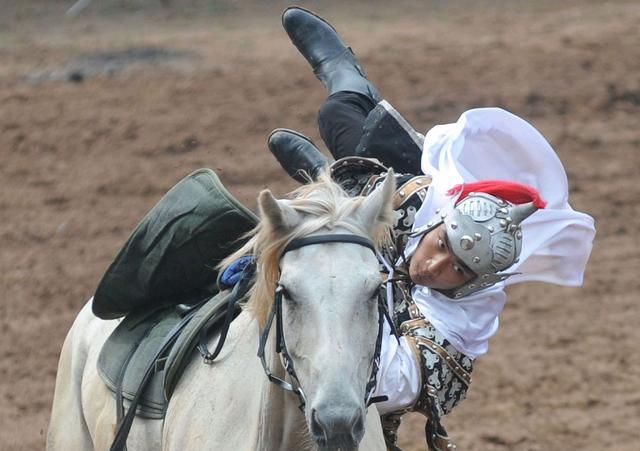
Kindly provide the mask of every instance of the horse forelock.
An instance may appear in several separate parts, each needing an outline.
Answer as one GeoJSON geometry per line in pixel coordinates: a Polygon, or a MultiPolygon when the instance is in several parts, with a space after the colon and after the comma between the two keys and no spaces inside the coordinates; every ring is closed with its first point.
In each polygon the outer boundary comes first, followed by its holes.
{"type": "Polygon", "coordinates": [[[292,240],[306,236],[322,230],[343,229],[350,233],[370,237],[378,248],[389,243],[391,223],[383,223],[371,234],[367,229],[367,225],[360,222],[355,214],[365,197],[350,198],[341,187],[331,179],[329,173],[325,172],[314,182],[301,186],[288,195],[288,205],[303,216],[301,223],[284,233],[273,229],[263,220],[246,236],[250,238],[242,248],[222,261],[219,268],[225,268],[241,256],[250,254],[256,257],[256,273],[254,283],[249,292],[249,299],[245,306],[258,320],[261,327],[265,324],[271,308],[277,283],[280,277],[280,262],[284,249],[292,240]]]}

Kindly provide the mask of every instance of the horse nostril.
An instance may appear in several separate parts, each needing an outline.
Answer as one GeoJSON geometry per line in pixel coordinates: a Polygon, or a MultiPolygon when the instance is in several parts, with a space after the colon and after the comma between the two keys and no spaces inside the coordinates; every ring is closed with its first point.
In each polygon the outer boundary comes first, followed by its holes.
{"type": "Polygon", "coordinates": [[[364,414],[362,409],[336,409],[334,408],[317,410],[314,408],[310,409],[309,426],[309,430],[319,448],[325,448],[350,450],[357,449],[357,445],[364,435],[364,414]]]}
{"type": "Polygon", "coordinates": [[[314,437],[320,446],[326,446],[327,439],[325,430],[322,424],[319,420],[317,416],[317,412],[314,408],[311,411],[311,422],[310,426],[311,432],[314,437]]]}
{"type": "Polygon", "coordinates": [[[360,440],[364,434],[364,420],[363,416],[361,412],[360,412],[353,418],[352,422],[351,433],[353,438],[354,438],[357,444],[360,440]]]}

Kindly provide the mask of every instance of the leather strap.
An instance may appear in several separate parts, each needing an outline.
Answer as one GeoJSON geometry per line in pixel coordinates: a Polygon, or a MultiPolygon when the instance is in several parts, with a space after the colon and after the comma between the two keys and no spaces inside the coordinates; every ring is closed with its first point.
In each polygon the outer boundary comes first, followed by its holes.
{"type": "MultiPolygon", "coordinates": [[[[275,317],[280,318],[277,321],[280,325],[276,327],[281,328],[281,316],[279,313],[281,309],[282,295],[284,288],[278,284],[272,308],[264,328],[261,334],[259,344],[257,356],[259,357],[268,380],[284,390],[290,391],[298,395],[300,402],[300,409],[303,410],[306,403],[306,399],[303,392],[299,386],[296,386],[274,375],[267,365],[265,355],[265,349],[271,327],[275,317]]],[[[281,342],[283,339],[282,332],[276,332],[276,352],[279,353],[284,346],[281,342]]],[[[292,376],[295,378],[295,374],[292,376]]]]}
{"type": "Polygon", "coordinates": [[[231,324],[236,315],[238,308],[238,303],[247,290],[249,282],[253,276],[255,269],[255,264],[249,264],[243,269],[239,280],[235,285],[229,296],[223,325],[217,345],[213,353],[210,352],[207,346],[207,342],[210,329],[214,323],[218,323],[219,317],[215,317],[202,328],[199,335],[199,342],[198,349],[206,364],[211,364],[220,353],[224,345],[231,324]]]}
{"type": "Polygon", "coordinates": [[[427,443],[431,451],[449,451],[456,450],[457,446],[453,442],[441,425],[429,419],[428,419],[425,426],[425,435],[427,443]]]}
{"type": "Polygon", "coordinates": [[[378,303],[378,329],[373,359],[371,365],[369,380],[368,380],[365,391],[365,404],[367,408],[374,403],[388,401],[388,396],[384,395],[375,397],[371,396],[377,384],[377,376],[380,364],[380,358],[383,335],[384,323],[386,319],[393,329],[393,324],[386,309],[385,302],[379,294],[378,303]]]}
{"type": "Polygon", "coordinates": [[[423,175],[421,176],[417,176],[412,178],[398,188],[394,194],[393,201],[393,207],[395,211],[400,207],[417,192],[421,190],[425,190],[424,194],[421,195],[423,201],[426,195],[426,191],[432,180],[430,176],[423,175]]]}
{"type": "MultiPolygon", "coordinates": [[[[115,394],[116,398],[116,414],[117,424],[121,424],[123,420],[125,414],[124,405],[123,386],[124,378],[127,369],[131,359],[137,349],[136,345],[131,351],[127,357],[126,361],[122,367],[119,375],[117,381],[115,394]]],[[[126,450],[126,446],[122,449],[126,450]]]]}
{"type": "Polygon", "coordinates": [[[366,196],[370,194],[375,188],[377,183],[382,180],[386,177],[386,173],[382,173],[385,175],[373,175],[367,180],[366,184],[362,190],[363,191],[359,194],[362,196],[366,196]]]}
{"type": "Polygon", "coordinates": [[[366,237],[352,234],[332,234],[330,235],[314,235],[292,240],[285,248],[282,255],[286,254],[286,253],[309,245],[340,242],[341,243],[352,243],[364,246],[370,249],[375,253],[376,251],[375,245],[372,240],[366,237]]]}
{"type": "Polygon", "coordinates": [[[374,158],[355,156],[348,156],[335,161],[330,167],[332,175],[334,171],[352,167],[360,169],[363,172],[385,172],[389,169],[378,160],[374,158]]]}
{"type": "Polygon", "coordinates": [[[162,357],[178,337],[179,333],[188,323],[193,317],[196,310],[193,310],[183,317],[180,322],[175,325],[164,340],[152,360],[154,364],[150,365],[140,383],[135,396],[130,404],[129,409],[123,419],[119,424],[114,440],[109,451],[122,451],[126,449],[126,441],[132,425],[138,405],[145,387],[149,382],[156,369],[155,361],[162,357]]]}

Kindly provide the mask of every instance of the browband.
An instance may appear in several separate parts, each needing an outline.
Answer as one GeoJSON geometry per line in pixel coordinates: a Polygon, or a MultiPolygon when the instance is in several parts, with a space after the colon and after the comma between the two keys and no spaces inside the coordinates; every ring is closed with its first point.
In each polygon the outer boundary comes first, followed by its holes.
{"type": "Polygon", "coordinates": [[[298,249],[305,246],[316,244],[341,242],[342,243],[352,243],[364,246],[370,249],[375,253],[376,249],[375,245],[371,239],[362,236],[349,234],[333,234],[329,235],[321,235],[309,236],[292,240],[285,248],[283,252],[283,255],[288,252],[298,249]]]}

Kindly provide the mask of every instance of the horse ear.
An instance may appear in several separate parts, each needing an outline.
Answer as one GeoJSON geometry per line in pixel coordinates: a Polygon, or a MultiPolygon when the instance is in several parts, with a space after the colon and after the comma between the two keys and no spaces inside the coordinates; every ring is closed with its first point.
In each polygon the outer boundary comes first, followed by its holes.
{"type": "Polygon", "coordinates": [[[390,169],[382,185],[377,188],[370,194],[366,197],[359,210],[359,214],[363,222],[369,231],[374,235],[380,226],[386,227],[392,225],[394,216],[392,202],[394,193],[396,188],[395,175],[393,169],[390,169]]]}
{"type": "Polygon", "coordinates": [[[300,219],[300,215],[284,201],[277,200],[273,195],[270,190],[264,190],[259,193],[258,202],[261,218],[268,223],[272,230],[282,233],[289,231],[299,223],[300,219]]]}

